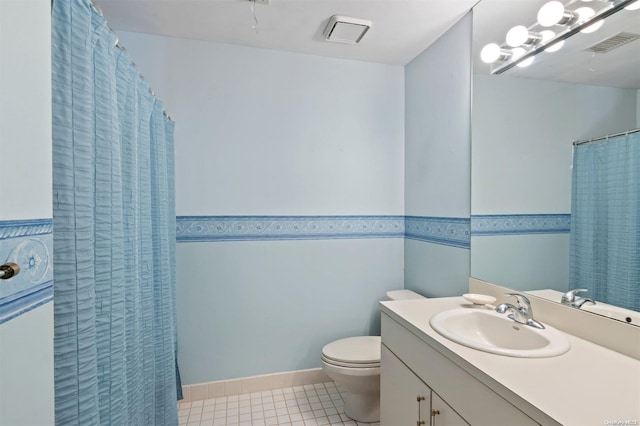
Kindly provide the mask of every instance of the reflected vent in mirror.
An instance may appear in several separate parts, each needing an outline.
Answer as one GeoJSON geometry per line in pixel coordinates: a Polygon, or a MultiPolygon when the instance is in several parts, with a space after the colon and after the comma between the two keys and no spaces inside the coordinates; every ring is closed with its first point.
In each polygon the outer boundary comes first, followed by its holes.
{"type": "Polygon", "coordinates": [[[584,50],[587,51],[597,53],[607,53],[624,45],[636,40],[640,39],[640,34],[637,34],[625,32],[620,32],[584,50]]]}

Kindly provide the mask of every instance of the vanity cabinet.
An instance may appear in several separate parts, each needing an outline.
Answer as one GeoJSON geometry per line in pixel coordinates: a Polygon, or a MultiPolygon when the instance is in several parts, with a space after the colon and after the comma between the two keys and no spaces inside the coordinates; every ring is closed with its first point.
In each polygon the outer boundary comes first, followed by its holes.
{"type": "Polygon", "coordinates": [[[468,425],[459,415],[440,398],[383,344],[381,358],[381,425],[408,426],[459,426],[468,425]]]}
{"type": "Polygon", "coordinates": [[[458,425],[525,426],[539,424],[496,393],[392,318],[383,312],[382,317],[381,392],[381,426],[419,425],[432,426],[458,425]],[[424,396],[425,400],[417,401],[419,396],[424,396]]]}

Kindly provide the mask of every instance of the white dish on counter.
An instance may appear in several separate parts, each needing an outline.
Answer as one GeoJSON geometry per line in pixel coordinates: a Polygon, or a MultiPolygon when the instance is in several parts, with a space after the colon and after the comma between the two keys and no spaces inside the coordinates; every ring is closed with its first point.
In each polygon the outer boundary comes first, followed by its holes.
{"type": "Polygon", "coordinates": [[[493,304],[496,300],[496,298],[491,296],[481,294],[477,294],[469,293],[467,294],[463,294],[463,297],[470,302],[477,305],[493,304]]]}

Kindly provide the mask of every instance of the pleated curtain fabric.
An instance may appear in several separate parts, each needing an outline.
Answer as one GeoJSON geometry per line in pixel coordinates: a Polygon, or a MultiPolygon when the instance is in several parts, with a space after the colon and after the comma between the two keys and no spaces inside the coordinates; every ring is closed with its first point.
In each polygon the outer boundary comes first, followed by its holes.
{"type": "Polygon", "coordinates": [[[162,103],[153,96],[126,52],[116,46],[116,37],[88,0],[54,0],[52,14],[53,156],[54,301],[55,403],[56,425],[177,425],[175,273],[175,218],[173,140],[174,123],[164,116],[162,103]]]}
{"type": "Polygon", "coordinates": [[[570,250],[570,288],[588,288],[586,296],[596,300],[634,310],[640,311],[640,133],[636,132],[612,138],[602,142],[582,144],[575,148],[573,168],[570,250]]]}

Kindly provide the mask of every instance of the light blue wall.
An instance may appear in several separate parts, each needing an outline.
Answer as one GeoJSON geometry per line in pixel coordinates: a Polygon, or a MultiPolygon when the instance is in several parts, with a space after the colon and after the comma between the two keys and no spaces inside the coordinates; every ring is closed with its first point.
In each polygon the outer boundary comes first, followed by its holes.
{"type": "Polygon", "coordinates": [[[636,124],[636,90],[614,88],[510,77],[505,75],[492,76],[475,74],[473,91],[472,215],[570,213],[571,184],[572,142],[632,129],[636,124]]]}
{"type": "Polygon", "coordinates": [[[402,67],[329,58],[271,50],[121,32],[120,38],[176,123],[176,207],[178,215],[338,215],[403,214],[404,205],[403,176],[404,154],[404,76],[402,67]]]}
{"type": "MultiPolygon", "coordinates": [[[[120,32],[120,38],[176,123],[176,207],[178,216],[207,216],[209,225],[221,216],[233,216],[218,223],[222,230],[239,215],[359,215],[404,215],[404,76],[403,67],[311,56],[293,53],[120,32]]],[[[309,368],[320,367],[321,346],[343,336],[379,333],[378,304],[386,290],[403,287],[403,238],[326,239],[267,241],[256,235],[243,241],[191,242],[177,243],[177,292],[179,359],[184,384],[309,368]]],[[[218,225],[207,226],[206,232],[217,233],[218,225]]],[[[313,220],[304,220],[304,226],[314,227],[313,220]]],[[[274,225],[269,232],[279,232],[274,225]]]]}
{"type": "Polygon", "coordinates": [[[471,241],[472,248],[471,253],[472,275],[476,278],[494,283],[498,283],[505,287],[520,290],[552,289],[565,292],[568,290],[569,256],[569,233],[558,233],[556,234],[545,234],[472,236],[471,241]]]}
{"type": "Polygon", "coordinates": [[[10,260],[22,266],[20,274],[8,280],[0,281],[0,425],[50,425],[54,423],[53,306],[50,302],[52,294],[51,247],[51,220],[52,214],[51,163],[51,4],[49,0],[0,0],[0,151],[3,160],[0,169],[0,263],[10,260]]]}
{"type": "Polygon", "coordinates": [[[438,244],[405,239],[405,274],[406,280],[405,284],[407,288],[429,297],[444,297],[464,294],[468,292],[469,264],[469,250],[438,244]]]}
{"type": "MultiPolygon", "coordinates": [[[[470,113],[471,91],[471,12],[445,34],[405,67],[405,214],[429,218],[437,217],[470,219],[470,113]]],[[[466,248],[409,239],[405,241],[405,287],[428,296],[459,295],[467,291],[469,271],[468,223],[466,248]]]]}
{"type": "Polygon", "coordinates": [[[402,239],[363,239],[357,240],[262,241],[206,243],[179,243],[177,252],[178,288],[178,325],[180,366],[186,383],[319,367],[322,346],[334,339],[356,335],[375,335],[380,333],[378,302],[390,288],[402,288],[402,239]]]}

